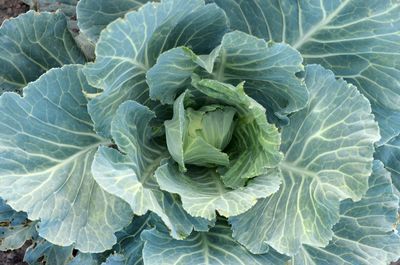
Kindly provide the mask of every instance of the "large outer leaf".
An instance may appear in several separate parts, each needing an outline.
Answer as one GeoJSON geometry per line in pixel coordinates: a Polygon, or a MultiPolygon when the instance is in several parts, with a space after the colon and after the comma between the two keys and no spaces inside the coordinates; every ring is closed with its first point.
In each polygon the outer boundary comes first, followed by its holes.
{"type": "Polygon", "coordinates": [[[392,179],[393,183],[397,189],[398,190],[400,190],[400,135],[399,135],[383,145],[376,149],[375,157],[383,162],[385,166],[385,168],[391,172],[392,179]]]}
{"type": "MultiPolygon", "coordinates": [[[[150,87],[150,95],[164,103],[172,103],[175,95],[185,89],[189,82],[192,73],[196,71],[201,67],[206,69],[208,73],[197,73],[203,77],[210,77],[219,81],[236,85],[246,80],[245,91],[266,108],[271,114],[275,114],[280,118],[285,119],[286,115],[304,108],[308,100],[308,93],[303,80],[294,74],[304,70],[300,54],[288,45],[270,43],[239,31],[227,33],[223,38],[221,43],[208,57],[196,55],[188,49],[183,47],[168,51],[161,55],[156,64],[147,74],[147,80],[150,87]]],[[[269,115],[269,119],[273,119],[273,115],[269,115]]]]}
{"type": "Polygon", "coordinates": [[[357,86],[370,101],[373,111],[380,126],[382,137],[380,144],[384,143],[400,133],[400,69],[400,2],[396,0],[323,0],[319,1],[301,0],[296,1],[284,0],[214,0],[208,2],[215,2],[227,12],[232,29],[238,29],[256,36],[277,42],[287,42],[302,53],[306,63],[318,63],[332,70],[337,77],[342,77],[357,86]]]}
{"type": "Polygon", "coordinates": [[[301,244],[307,244],[318,247],[327,245],[332,236],[332,226],[339,220],[339,201],[348,198],[358,201],[368,188],[368,178],[371,173],[373,147],[373,143],[379,139],[379,133],[377,125],[374,120],[368,100],[358,92],[356,88],[341,80],[335,80],[333,73],[315,65],[306,67],[306,84],[310,91],[310,102],[307,108],[292,115],[290,124],[282,129],[282,150],[285,154],[284,160],[280,165],[282,173],[283,183],[279,191],[268,198],[259,201],[254,207],[244,214],[230,219],[234,232],[234,237],[240,242],[244,244],[253,252],[262,253],[269,244],[280,252],[292,255],[298,252],[301,244]]]}
{"type": "Polygon", "coordinates": [[[30,82],[35,80],[41,75],[50,69],[55,67],[59,67],[65,64],[78,63],[85,63],[85,58],[77,46],[67,28],[67,23],[63,14],[59,13],[37,13],[33,11],[29,12],[18,17],[4,22],[0,29],[0,94],[5,91],[19,91],[30,82]]]}
{"type": "Polygon", "coordinates": [[[130,219],[131,211],[125,202],[103,191],[93,179],[90,169],[96,148],[104,141],[93,132],[93,126],[86,109],[87,100],[80,91],[82,87],[91,90],[82,73],[80,66],[72,65],[50,71],[24,89],[23,98],[14,93],[5,93],[0,98],[0,188],[0,194],[14,209],[26,211],[31,220],[40,219],[39,234],[48,241],[63,246],[67,246],[75,243],[76,248],[89,252],[100,252],[112,246],[117,241],[113,233],[125,226],[130,219]]]}
{"type": "Polygon", "coordinates": [[[90,102],[89,109],[97,131],[103,135],[110,136],[110,124],[113,116],[119,105],[126,100],[132,99],[150,106],[156,104],[148,98],[148,88],[145,81],[145,73],[155,62],[161,52],[182,45],[191,46],[196,52],[207,53],[217,46],[227,29],[225,13],[215,5],[204,5],[204,0],[164,0],[161,4],[149,3],[143,6],[138,12],[134,11],[129,13],[122,19],[118,19],[112,23],[102,32],[96,47],[96,61],[86,67],[85,72],[90,84],[98,88],[104,89],[103,93],[90,102]]]}
{"type": "Polygon", "coordinates": [[[124,16],[128,12],[139,8],[149,1],[147,0],[115,0],[111,1],[107,0],[80,0],[77,6],[77,12],[78,24],[79,28],[91,41],[96,42],[98,39],[101,31],[109,24],[116,19],[124,16]]]}
{"type": "Polygon", "coordinates": [[[248,210],[256,203],[258,198],[264,198],[277,191],[280,183],[280,179],[277,170],[268,170],[265,175],[259,176],[249,181],[246,186],[234,190],[225,187],[218,174],[212,169],[199,169],[191,168],[185,173],[180,172],[177,167],[172,161],[160,167],[156,172],[156,177],[159,184],[162,189],[172,193],[176,193],[180,195],[184,209],[193,216],[196,216],[212,220],[216,218],[215,210],[221,215],[227,217],[238,215],[248,210]]]}
{"type": "Polygon", "coordinates": [[[145,242],[143,252],[144,265],[192,265],[196,264],[213,265],[279,265],[284,265],[288,258],[278,254],[272,250],[266,254],[256,255],[251,254],[248,250],[235,241],[230,235],[231,231],[229,226],[223,221],[219,221],[216,226],[206,233],[197,232],[193,234],[185,240],[175,240],[169,237],[167,232],[160,227],[142,232],[142,238],[145,242]]]}
{"type": "Polygon", "coordinates": [[[387,265],[392,261],[396,261],[400,256],[400,236],[392,231],[393,225],[397,219],[397,212],[399,200],[393,191],[390,175],[384,168],[380,161],[375,161],[373,173],[369,180],[369,188],[367,193],[359,202],[354,202],[349,199],[342,201],[340,205],[340,220],[333,228],[334,234],[332,239],[328,246],[324,248],[317,248],[306,245],[303,246],[299,254],[293,258],[292,264],[297,265],[325,265],[336,264],[351,265],[355,264],[360,265],[387,265]]]}
{"type": "Polygon", "coordinates": [[[36,222],[33,222],[27,219],[27,214],[23,212],[17,212],[7,205],[4,200],[0,198],[0,251],[4,251],[17,249],[23,246],[26,241],[31,239],[37,235],[36,228],[36,222]]]}
{"type": "Polygon", "coordinates": [[[100,147],[95,157],[92,169],[95,178],[99,185],[109,192],[123,199],[129,203],[135,214],[141,215],[145,214],[148,210],[155,212],[159,215],[171,231],[171,235],[176,238],[182,238],[190,234],[193,228],[197,230],[208,230],[208,221],[194,218],[187,214],[182,208],[179,201],[172,195],[160,190],[154,176],[154,172],[160,164],[162,159],[168,157],[165,147],[159,145],[152,140],[152,136],[150,122],[154,117],[154,113],[144,106],[134,101],[127,101],[121,105],[116,114],[112,124],[111,133],[120,150],[127,155],[123,155],[117,150],[105,147],[100,147]]]}

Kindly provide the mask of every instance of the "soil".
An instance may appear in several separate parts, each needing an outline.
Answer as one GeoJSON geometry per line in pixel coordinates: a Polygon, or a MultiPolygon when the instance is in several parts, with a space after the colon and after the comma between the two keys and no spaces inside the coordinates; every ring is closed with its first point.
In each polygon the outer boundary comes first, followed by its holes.
{"type": "Polygon", "coordinates": [[[12,251],[0,252],[0,265],[27,265],[27,263],[23,262],[23,259],[26,248],[29,246],[29,242],[22,247],[22,248],[12,251]]]}
{"type": "Polygon", "coordinates": [[[6,19],[10,18],[11,17],[15,17],[22,13],[23,13],[29,10],[29,6],[28,6],[21,1],[19,0],[0,0],[0,24],[6,19]]]}

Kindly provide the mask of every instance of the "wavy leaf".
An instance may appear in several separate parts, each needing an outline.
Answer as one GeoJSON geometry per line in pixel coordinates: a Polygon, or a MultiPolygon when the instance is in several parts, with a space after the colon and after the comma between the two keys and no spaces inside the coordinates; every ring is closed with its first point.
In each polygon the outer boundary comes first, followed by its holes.
{"type": "Polygon", "coordinates": [[[102,190],[93,179],[90,169],[96,148],[105,141],[93,132],[93,126],[86,108],[87,101],[80,88],[90,89],[81,71],[81,66],[72,65],[57,69],[53,69],[25,88],[23,97],[13,93],[4,93],[0,98],[0,170],[0,194],[14,209],[27,212],[30,220],[41,220],[38,230],[40,236],[53,243],[62,246],[68,246],[75,243],[76,248],[86,252],[101,252],[115,244],[116,240],[114,232],[127,225],[131,212],[126,203],[102,190]]]}
{"type": "Polygon", "coordinates": [[[263,265],[282,265],[286,263],[287,257],[279,254],[272,250],[266,254],[256,255],[252,254],[242,246],[235,241],[230,235],[231,230],[225,222],[219,221],[216,226],[206,233],[196,232],[185,240],[175,240],[169,237],[167,233],[162,228],[147,230],[143,232],[141,237],[145,241],[143,253],[144,264],[175,265],[207,264],[218,265],[242,265],[246,264],[263,265]]]}
{"type": "Polygon", "coordinates": [[[79,28],[91,41],[95,43],[98,39],[102,30],[109,24],[113,21],[123,16],[130,11],[138,9],[148,2],[148,0],[114,0],[111,2],[107,0],[82,0],[79,1],[76,9],[79,28]]]}
{"type": "Polygon", "coordinates": [[[234,231],[233,235],[240,242],[245,245],[254,253],[263,253],[269,244],[281,253],[292,255],[297,253],[302,244],[318,247],[327,245],[333,234],[331,227],[339,220],[339,201],[348,198],[359,201],[368,188],[368,178],[371,173],[372,156],[374,149],[373,145],[379,138],[379,130],[373,118],[368,100],[358,92],[354,86],[348,84],[342,80],[336,80],[332,72],[314,65],[306,68],[306,84],[310,91],[310,101],[308,107],[291,116],[290,124],[282,129],[282,150],[286,155],[280,166],[283,182],[279,191],[268,198],[260,200],[254,207],[244,214],[230,219],[234,231]]]}
{"type": "Polygon", "coordinates": [[[0,94],[5,91],[16,91],[21,92],[21,89],[30,82],[35,80],[49,69],[62,66],[66,64],[81,63],[85,63],[85,57],[80,51],[68,29],[66,20],[63,14],[59,13],[52,14],[44,12],[40,13],[30,11],[14,19],[6,20],[2,25],[0,29],[0,94]]]}
{"type": "Polygon", "coordinates": [[[393,225],[397,219],[397,214],[399,199],[394,193],[389,173],[383,168],[383,164],[379,161],[375,161],[373,173],[369,179],[369,188],[365,196],[359,202],[354,202],[349,199],[345,200],[340,203],[340,220],[333,228],[334,235],[329,244],[324,248],[320,248],[304,245],[299,253],[292,259],[292,264],[297,265],[338,264],[351,265],[353,264],[366,265],[374,264],[379,265],[387,265],[392,261],[396,261],[400,256],[400,236],[393,231],[393,225]]]}
{"type": "Polygon", "coordinates": [[[33,222],[27,219],[27,214],[23,212],[17,212],[10,207],[4,200],[0,198],[0,251],[4,251],[17,249],[23,246],[26,241],[31,239],[37,235],[36,228],[36,223],[38,222],[33,222]]]}
{"type": "Polygon", "coordinates": [[[245,32],[270,41],[285,42],[299,50],[307,64],[320,64],[334,72],[337,77],[341,77],[353,84],[370,100],[372,108],[381,129],[382,138],[378,144],[382,144],[400,133],[400,78],[400,17],[400,2],[396,0],[342,0],[338,1],[326,0],[317,1],[301,0],[297,1],[259,0],[214,0],[209,2],[214,2],[224,9],[230,21],[231,29],[245,32]]]}
{"type": "Polygon", "coordinates": [[[161,160],[168,157],[165,147],[158,145],[152,138],[150,122],[154,117],[154,113],[144,106],[134,101],[127,101],[120,106],[114,119],[112,125],[111,132],[115,141],[119,148],[125,155],[114,149],[106,147],[100,147],[96,155],[92,168],[93,174],[98,184],[107,191],[127,201],[135,214],[142,215],[151,210],[161,217],[164,222],[171,231],[171,235],[176,238],[183,238],[190,234],[193,228],[202,231],[208,230],[208,221],[194,218],[185,212],[180,204],[179,200],[170,194],[161,191],[154,177],[154,172],[160,164],[161,160]]]}
{"type": "Polygon", "coordinates": [[[41,238],[37,238],[31,246],[27,248],[24,257],[24,261],[31,265],[47,264],[56,265],[69,265],[71,260],[73,259],[72,251],[74,250],[72,246],[67,247],[63,247],[55,245],[41,238]]]}
{"type": "Polygon", "coordinates": [[[232,139],[228,147],[224,152],[228,153],[230,159],[230,163],[229,167],[220,167],[219,172],[226,187],[234,188],[242,187],[248,179],[252,178],[265,174],[268,169],[276,167],[282,159],[282,154],[279,150],[281,136],[277,129],[274,125],[268,123],[266,118],[265,109],[257,102],[245,94],[243,84],[240,84],[236,87],[213,80],[205,79],[198,81],[194,81],[194,86],[211,100],[215,100],[219,104],[231,106],[236,109],[238,116],[238,120],[234,130],[232,139]]]}
{"type": "Polygon", "coordinates": [[[221,215],[227,217],[234,216],[245,212],[255,204],[259,198],[265,198],[278,190],[280,182],[280,177],[276,170],[270,170],[264,175],[259,176],[249,181],[246,186],[234,190],[225,187],[218,174],[211,169],[203,168],[190,168],[186,173],[182,173],[172,161],[160,167],[156,172],[156,177],[161,189],[165,190],[171,193],[179,194],[184,208],[187,212],[193,216],[205,218],[211,220],[216,218],[215,210],[221,215]]]}
{"type": "Polygon", "coordinates": [[[288,45],[270,43],[239,31],[224,34],[221,44],[209,56],[198,56],[187,48],[183,47],[174,49],[161,54],[156,65],[147,72],[147,81],[150,87],[150,94],[153,99],[157,99],[164,103],[172,103],[176,95],[186,89],[190,82],[191,74],[195,72],[203,78],[209,78],[234,85],[246,80],[245,91],[270,112],[269,119],[274,120],[273,113],[279,118],[286,120],[286,115],[304,108],[308,100],[308,93],[302,78],[297,77],[296,73],[303,71],[302,58],[299,53],[288,45]],[[207,72],[200,72],[198,68],[203,68],[207,72]]]}
{"type": "Polygon", "coordinates": [[[146,104],[153,108],[157,103],[150,101],[145,76],[146,71],[154,64],[159,54],[176,46],[187,45],[200,53],[210,52],[220,41],[227,29],[225,13],[215,5],[204,5],[204,1],[200,0],[187,1],[183,0],[166,0],[159,3],[149,3],[145,5],[138,11],[129,12],[123,19],[118,19],[109,25],[102,33],[96,46],[96,59],[95,63],[87,65],[85,72],[89,82],[93,86],[105,90],[102,94],[91,101],[89,105],[89,111],[94,122],[97,132],[109,138],[112,118],[120,104],[130,99],[146,104]]]}

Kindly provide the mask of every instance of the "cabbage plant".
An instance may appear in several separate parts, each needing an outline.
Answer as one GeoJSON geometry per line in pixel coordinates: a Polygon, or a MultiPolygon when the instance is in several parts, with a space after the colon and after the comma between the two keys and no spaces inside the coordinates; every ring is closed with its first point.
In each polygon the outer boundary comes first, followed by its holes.
{"type": "Polygon", "coordinates": [[[397,232],[400,180],[400,3],[396,0],[300,0],[296,1],[250,0],[162,0],[158,2],[122,0],[67,0],[61,1],[40,0],[29,2],[34,10],[4,22],[0,30],[0,240],[0,251],[19,248],[29,239],[31,243],[24,260],[30,264],[70,265],[175,264],[383,264],[387,264],[400,258],[400,238],[397,232]]]}

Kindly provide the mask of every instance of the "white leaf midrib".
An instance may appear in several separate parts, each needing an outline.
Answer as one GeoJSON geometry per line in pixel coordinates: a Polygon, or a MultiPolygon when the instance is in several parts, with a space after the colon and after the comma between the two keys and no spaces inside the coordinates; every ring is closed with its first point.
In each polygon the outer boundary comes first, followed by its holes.
{"type": "Polygon", "coordinates": [[[338,13],[339,14],[342,10],[342,9],[346,7],[347,5],[351,0],[345,0],[329,15],[321,20],[321,21],[310,29],[307,33],[303,35],[292,45],[295,49],[299,50],[304,43],[308,42],[311,37],[317,32],[332,21],[338,13]]]}

